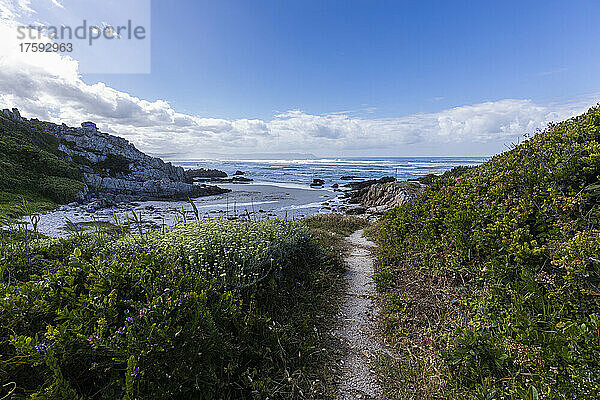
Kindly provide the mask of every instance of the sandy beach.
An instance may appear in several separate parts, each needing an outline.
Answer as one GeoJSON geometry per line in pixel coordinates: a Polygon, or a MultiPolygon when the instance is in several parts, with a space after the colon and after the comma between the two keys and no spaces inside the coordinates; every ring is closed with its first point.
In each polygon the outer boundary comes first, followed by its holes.
{"type": "MultiPolygon", "coordinates": [[[[216,217],[248,219],[255,219],[279,217],[300,218],[317,213],[330,212],[338,208],[340,204],[339,194],[329,189],[317,189],[291,184],[252,183],[254,184],[221,184],[220,187],[231,189],[230,193],[193,199],[200,218],[216,217]]],[[[68,221],[75,224],[99,222],[123,223],[133,216],[132,210],[140,218],[144,229],[168,227],[195,219],[195,213],[191,204],[186,201],[148,201],[144,202],[123,203],[113,207],[94,211],[86,205],[62,206],[51,212],[41,215],[37,230],[43,234],[54,237],[64,237],[70,234],[65,228],[68,221]]],[[[28,222],[29,218],[25,216],[24,221],[28,222]]]]}

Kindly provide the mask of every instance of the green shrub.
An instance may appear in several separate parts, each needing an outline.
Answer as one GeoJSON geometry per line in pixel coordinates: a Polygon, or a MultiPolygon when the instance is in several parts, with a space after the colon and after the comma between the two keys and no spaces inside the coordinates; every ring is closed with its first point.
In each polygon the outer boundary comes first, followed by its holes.
{"type": "Polygon", "coordinates": [[[109,154],[104,160],[97,163],[92,166],[101,172],[104,171],[108,172],[111,176],[115,176],[118,174],[126,174],[130,172],[129,164],[129,160],[121,155],[115,154],[109,154]]]}
{"type": "Polygon", "coordinates": [[[142,399],[165,398],[301,398],[322,386],[307,363],[321,352],[317,342],[318,334],[305,310],[317,301],[319,292],[311,293],[315,274],[322,274],[326,262],[307,229],[300,223],[276,220],[253,223],[222,220],[203,220],[162,233],[158,232],[142,236],[127,236],[116,241],[99,242],[89,237],[68,240],[38,239],[19,252],[9,242],[0,240],[0,266],[4,272],[0,298],[0,381],[17,383],[16,395],[52,399],[59,398],[142,399]],[[14,275],[16,266],[22,272],[14,275]]]}
{"type": "Polygon", "coordinates": [[[82,182],[68,178],[53,176],[47,176],[40,179],[39,184],[39,189],[41,194],[55,200],[57,203],[68,203],[73,201],[76,199],[76,195],[83,190],[84,186],[82,182]]]}
{"type": "Polygon", "coordinates": [[[367,220],[363,218],[336,213],[330,213],[326,214],[316,214],[309,217],[305,221],[308,226],[313,229],[317,229],[329,231],[343,236],[347,236],[359,229],[366,228],[369,224],[367,220]]]}
{"type": "Polygon", "coordinates": [[[83,188],[82,182],[82,175],[78,167],[63,160],[64,156],[58,149],[58,140],[53,136],[43,131],[38,124],[30,121],[18,122],[0,116],[0,191],[23,195],[31,195],[31,199],[42,196],[56,203],[73,202],[76,194],[83,188]]]}

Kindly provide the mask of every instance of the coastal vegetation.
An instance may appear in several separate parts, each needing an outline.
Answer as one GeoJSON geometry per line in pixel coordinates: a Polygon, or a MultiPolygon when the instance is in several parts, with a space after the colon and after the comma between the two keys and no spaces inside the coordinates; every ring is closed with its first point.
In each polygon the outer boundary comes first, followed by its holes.
{"type": "Polygon", "coordinates": [[[375,278],[382,300],[382,330],[398,354],[398,359],[381,357],[379,364],[389,398],[542,399],[591,399],[600,396],[600,190],[600,107],[594,107],[581,116],[549,126],[510,150],[477,167],[454,171],[432,181],[422,196],[388,213],[371,232],[380,247],[379,264],[375,278]]]}
{"type": "Polygon", "coordinates": [[[0,209],[8,214],[15,214],[14,204],[20,204],[22,199],[27,199],[31,207],[37,211],[44,211],[58,203],[66,203],[74,201],[77,195],[83,188],[80,171],[76,166],[61,159],[61,153],[58,148],[58,141],[51,135],[47,133],[37,124],[33,122],[19,122],[0,114],[0,209]]]}
{"type": "Polygon", "coordinates": [[[343,270],[339,237],[365,224],[361,219],[332,215],[296,221],[273,219],[256,222],[221,219],[202,219],[164,231],[130,234],[118,229],[76,235],[68,239],[47,238],[18,226],[0,233],[0,384],[0,397],[49,399],[252,398],[317,398],[332,396],[334,389],[331,364],[337,354],[331,347],[327,328],[337,308],[343,270]]]}
{"type": "Polygon", "coordinates": [[[68,239],[48,238],[36,232],[36,213],[73,200],[83,187],[80,165],[89,167],[100,176],[118,177],[130,173],[128,158],[111,154],[98,163],[64,157],[54,136],[43,131],[37,122],[0,118],[0,264],[0,397],[49,399],[240,398],[312,398],[335,397],[336,350],[329,332],[343,288],[343,238],[363,227],[379,246],[375,280],[381,303],[381,330],[396,357],[381,355],[376,363],[389,398],[532,399],[583,399],[600,397],[600,106],[582,115],[553,125],[479,166],[454,168],[440,176],[425,176],[419,182],[397,183],[380,180],[355,183],[354,188],[363,205],[376,208],[383,202],[397,206],[372,227],[363,219],[336,214],[318,215],[301,220],[273,219],[260,221],[199,218],[171,229],[144,230],[135,215],[126,222],[91,221],[65,224],[68,239]],[[393,189],[412,188],[415,195],[400,194],[393,189]],[[29,215],[29,231],[19,219],[29,215]]]}

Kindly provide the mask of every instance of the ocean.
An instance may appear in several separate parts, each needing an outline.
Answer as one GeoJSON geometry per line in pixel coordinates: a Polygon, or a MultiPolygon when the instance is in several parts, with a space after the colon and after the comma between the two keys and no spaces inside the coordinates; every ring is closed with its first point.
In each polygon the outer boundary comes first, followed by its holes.
{"type": "MultiPolygon", "coordinates": [[[[349,158],[294,160],[185,160],[172,163],[187,168],[206,168],[219,169],[231,175],[238,170],[244,171],[246,177],[254,179],[251,184],[240,184],[218,183],[220,187],[231,189],[231,192],[219,195],[202,197],[193,200],[196,209],[202,217],[251,218],[255,219],[276,217],[287,218],[299,218],[318,213],[326,213],[343,210],[343,194],[331,186],[337,183],[342,187],[347,181],[341,180],[341,176],[354,176],[360,179],[372,179],[395,175],[400,181],[430,174],[440,174],[456,166],[472,166],[484,162],[486,158],[349,158]],[[323,187],[313,188],[309,186],[315,178],[326,181],[323,187]]],[[[121,221],[127,220],[132,208],[142,221],[145,230],[171,226],[180,222],[180,216],[183,211],[191,221],[194,214],[191,204],[186,201],[145,201],[94,211],[87,210],[86,205],[62,206],[55,210],[41,215],[37,231],[50,236],[61,237],[68,236],[67,223],[87,223],[95,221],[113,222],[115,217],[121,221]]]]}
{"type": "Polygon", "coordinates": [[[413,179],[429,174],[434,174],[438,175],[456,166],[473,166],[485,162],[488,158],[478,157],[422,157],[416,158],[402,157],[400,158],[334,158],[291,160],[186,160],[173,161],[173,164],[189,169],[194,168],[211,168],[221,170],[231,175],[237,170],[243,171],[247,177],[254,179],[255,183],[282,184],[290,184],[302,186],[307,186],[316,178],[324,180],[326,185],[345,182],[339,179],[343,176],[355,176],[362,179],[373,179],[389,176],[395,177],[399,180],[413,179]]]}

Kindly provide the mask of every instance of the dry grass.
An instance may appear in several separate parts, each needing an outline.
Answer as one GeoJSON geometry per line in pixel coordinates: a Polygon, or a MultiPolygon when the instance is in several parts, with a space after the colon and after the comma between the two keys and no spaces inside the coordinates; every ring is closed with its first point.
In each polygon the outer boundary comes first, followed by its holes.
{"type": "Polygon", "coordinates": [[[464,324],[466,313],[460,304],[462,280],[453,273],[439,273],[407,267],[383,267],[379,264],[376,268],[376,282],[380,293],[381,319],[380,328],[387,344],[393,349],[396,358],[382,357],[378,360],[378,371],[383,381],[386,398],[395,399],[450,399],[454,393],[448,388],[446,378],[450,375],[440,356],[440,339],[446,332],[464,324]]]}

